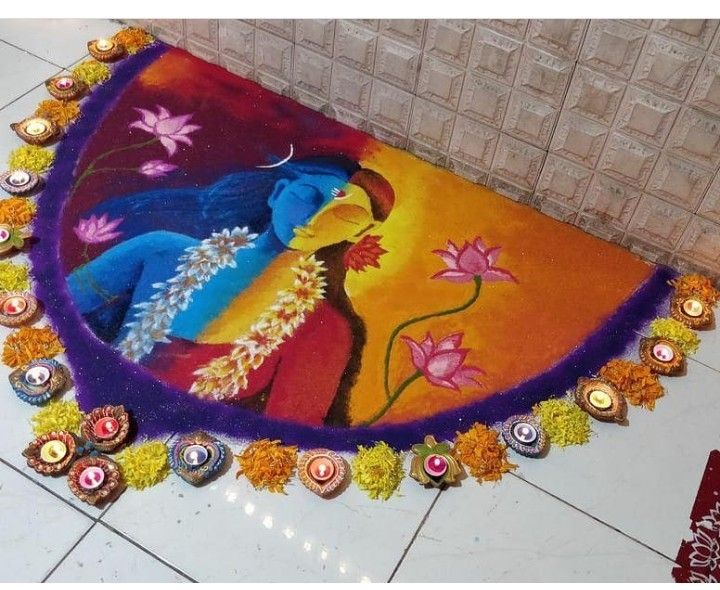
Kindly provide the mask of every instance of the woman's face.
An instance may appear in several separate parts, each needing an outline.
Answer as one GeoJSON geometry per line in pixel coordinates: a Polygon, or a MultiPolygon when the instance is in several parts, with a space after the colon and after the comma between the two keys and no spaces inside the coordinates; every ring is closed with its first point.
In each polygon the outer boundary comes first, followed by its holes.
{"type": "Polygon", "coordinates": [[[308,252],[313,252],[325,246],[348,240],[353,241],[374,225],[370,200],[366,192],[358,186],[351,184],[344,178],[338,176],[313,174],[303,176],[292,181],[282,180],[277,183],[268,203],[272,209],[272,227],[278,238],[287,246],[293,249],[308,252]]]}

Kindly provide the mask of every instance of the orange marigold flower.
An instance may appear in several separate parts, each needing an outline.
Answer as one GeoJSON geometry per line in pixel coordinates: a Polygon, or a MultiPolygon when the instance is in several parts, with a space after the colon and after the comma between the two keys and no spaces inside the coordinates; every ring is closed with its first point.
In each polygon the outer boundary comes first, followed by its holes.
{"type": "Polygon", "coordinates": [[[599,372],[600,377],[608,381],[621,392],[630,403],[636,406],[642,406],[650,410],[654,409],[656,400],[665,394],[657,376],[646,366],[622,359],[613,359],[601,368],[599,372]]]}
{"type": "Polygon", "coordinates": [[[507,472],[518,466],[507,461],[507,447],[499,442],[498,433],[494,430],[480,423],[474,423],[469,430],[463,433],[458,432],[455,441],[454,451],[456,456],[469,468],[471,475],[479,481],[496,481],[501,479],[503,473],[507,472]]]}
{"type": "Polygon", "coordinates": [[[292,476],[297,464],[297,446],[282,446],[279,440],[262,439],[252,443],[240,454],[235,456],[239,464],[240,468],[236,476],[245,475],[253,486],[257,489],[267,489],[272,492],[286,493],[284,487],[292,476]]]}
{"type": "Polygon", "coordinates": [[[686,297],[694,295],[714,306],[720,299],[720,292],[714,286],[710,279],[702,275],[693,274],[689,275],[684,275],[670,282],[675,288],[677,296],[686,297]]]}
{"type": "Polygon", "coordinates": [[[115,41],[123,45],[129,54],[133,54],[154,41],[154,37],[142,29],[134,27],[129,27],[117,32],[113,37],[115,41]]]}
{"type": "Polygon", "coordinates": [[[28,225],[34,217],[36,210],[36,206],[34,202],[28,199],[17,197],[11,197],[11,198],[0,200],[0,224],[5,224],[14,227],[22,227],[28,225]]]}
{"type": "Polygon", "coordinates": [[[53,100],[44,100],[39,103],[35,113],[36,116],[43,117],[54,122],[58,125],[64,127],[76,119],[80,116],[80,109],[78,101],[64,101],[51,99],[53,100]]]}
{"type": "Polygon", "coordinates": [[[64,348],[55,332],[48,326],[40,328],[23,327],[12,333],[6,338],[2,354],[2,359],[5,364],[13,368],[19,367],[31,361],[43,358],[51,358],[63,352],[64,348]]]}
{"type": "Polygon", "coordinates": [[[346,269],[361,272],[371,266],[376,268],[380,268],[379,258],[388,252],[380,246],[381,236],[375,235],[366,235],[358,242],[349,248],[343,256],[343,262],[346,269]]]}

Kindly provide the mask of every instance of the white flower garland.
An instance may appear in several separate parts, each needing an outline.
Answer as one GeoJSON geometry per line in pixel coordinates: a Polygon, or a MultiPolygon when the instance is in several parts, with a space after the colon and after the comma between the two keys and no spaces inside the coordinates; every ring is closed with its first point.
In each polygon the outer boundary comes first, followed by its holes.
{"type": "Polygon", "coordinates": [[[120,352],[130,360],[138,361],[151,352],[156,342],[169,343],[167,337],[173,320],[180,311],[185,311],[192,300],[194,291],[201,289],[220,269],[236,266],[235,255],[241,248],[254,248],[253,241],[258,234],[250,234],[247,227],[214,233],[198,245],[187,248],[180,258],[176,276],[167,281],[153,284],[158,291],[151,296],[150,300],[133,306],[140,310],[135,316],[134,320],[125,325],[131,329],[119,345],[120,352]]]}
{"type": "Polygon", "coordinates": [[[249,372],[261,366],[266,358],[286,340],[292,336],[324,297],[324,289],[326,285],[323,274],[325,270],[321,263],[313,255],[307,258],[301,257],[296,266],[292,268],[295,277],[292,288],[280,291],[273,305],[260,315],[257,322],[244,334],[234,342],[234,347],[228,355],[216,358],[193,373],[198,377],[191,387],[190,392],[202,398],[211,398],[217,400],[226,400],[235,396],[242,390],[247,389],[249,372]]]}

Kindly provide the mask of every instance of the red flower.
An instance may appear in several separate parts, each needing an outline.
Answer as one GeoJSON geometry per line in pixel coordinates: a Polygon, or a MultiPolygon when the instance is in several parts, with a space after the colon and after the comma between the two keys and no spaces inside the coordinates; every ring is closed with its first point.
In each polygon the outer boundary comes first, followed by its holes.
{"type": "Polygon", "coordinates": [[[465,242],[461,250],[452,242],[448,241],[447,250],[434,250],[433,252],[441,257],[448,267],[432,276],[433,279],[445,279],[452,282],[470,282],[479,276],[484,282],[501,281],[510,281],[517,282],[517,279],[508,271],[494,265],[500,253],[501,247],[485,247],[480,237],[476,237],[472,243],[465,242]]]}
{"type": "Polygon", "coordinates": [[[429,332],[421,344],[406,336],[401,337],[410,348],[413,364],[431,384],[459,391],[459,385],[477,385],[476,377],[485,374],[479,367],[462,366],[470,349],[459,348],[463,335],[462,331],[450,335],[435,343],[429,332]]]}
{"type": "Polygon", "coordinates": [[[343,262],[346,269],[361,272],[370,266],[379,268],[379,258],[384,254],[388,252],[380,246],[380,242],[381,236],[373,235],[366,235],[358,242],[349,248],[345,253],[343,257],[343,262]]]}

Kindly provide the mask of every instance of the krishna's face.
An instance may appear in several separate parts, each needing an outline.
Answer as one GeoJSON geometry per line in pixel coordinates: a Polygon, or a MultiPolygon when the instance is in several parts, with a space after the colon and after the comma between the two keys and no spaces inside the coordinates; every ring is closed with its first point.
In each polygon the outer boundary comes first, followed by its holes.
{"type": "Polygon", "coordinates": [[[347,178],[331,175],[308,174],[291,181],[283,179],[276,184],[268,202],[272,210],[272,227],[278,238],[289,248],[305,252],[313,252],[323,247],[344,241],[356,241],[377,223],[373,217],[370,199],[364,189],[348,182],[347,178]]]}

